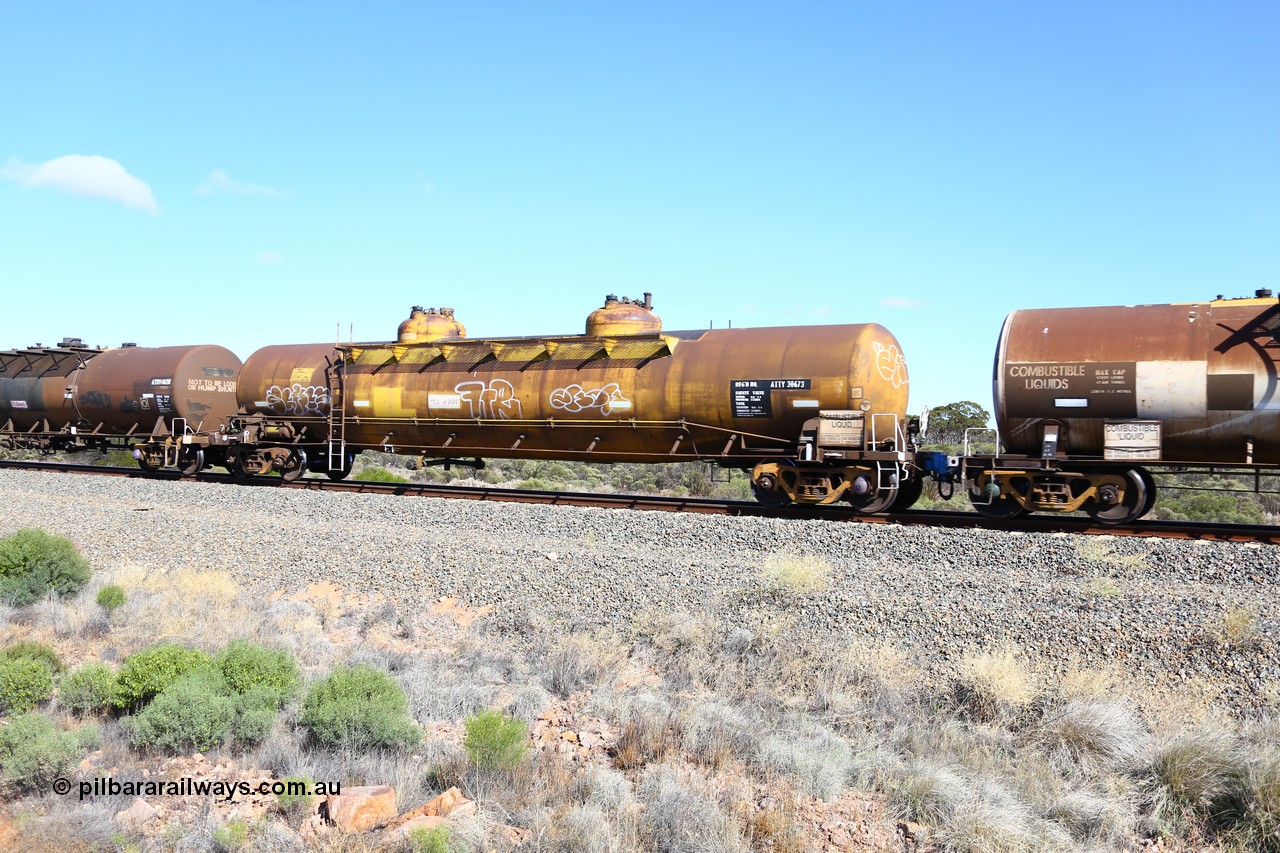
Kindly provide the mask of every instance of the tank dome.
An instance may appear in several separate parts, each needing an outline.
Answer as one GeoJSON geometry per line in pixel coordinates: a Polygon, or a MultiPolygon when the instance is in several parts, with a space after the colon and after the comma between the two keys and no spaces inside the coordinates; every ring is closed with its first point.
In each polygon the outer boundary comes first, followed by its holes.
{"type": "Polygon", "coordinates": [[[643,301],[617,297],[612,294],[606,296],[604,305],[591,313],[586,321],[586,335],[601,337],[647,334],[660,332],[662,328],[661,320],[652,310],[651,293],[645,293],[643,301]]]}
{"type": "Polygon", "coordinates": [[[466,330],[454,317],[454,308],[424,308],[420,306],[413,306],[409,317],[399,325],[397,339],[399,343],[429,342],[447,338],[466,338],[466,330]]]}

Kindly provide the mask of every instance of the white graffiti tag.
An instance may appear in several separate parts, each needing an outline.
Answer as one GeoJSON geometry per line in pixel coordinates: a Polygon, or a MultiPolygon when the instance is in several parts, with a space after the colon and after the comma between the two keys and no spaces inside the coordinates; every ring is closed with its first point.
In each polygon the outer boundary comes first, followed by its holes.
{"type": "Polygon", "coordinates": [[[493,379],[487,383],[480,381],[463,382],[457,385],[454,390],[469,407],[471,417],[490,419],[523,419],[522,403],[516,397],[512,384],[503,379],[493,379]]]}
{"type": "Polygon", "coordinates": [[[321,415],[327,413],[330,401],[329,390],[324,386],[304,386],[298,383],[283,387],[275,384],[267,389],[265,398],[268,408],[277,414],[298,415],[321,415]]]}
{"type": "Polygon", "coordinates": [[[616,411],[632,409],[632,402],[624,396],[617,383],[609,383],[600,388],[586,389],[577,383],[553,390],[548,400],[553,408],[575,413],[591,409],[599,409],[602,415],[608,416],[616,411]]]}
{"type": "Polygon", "coordinates": [[[889,381],[896,388],[907,384],[907,369],[905,360],[897,346],[893,345],[886,347],[879,341],[873,341],[873,349],[875,353],[877,370],[883,378],[889,381]]]}

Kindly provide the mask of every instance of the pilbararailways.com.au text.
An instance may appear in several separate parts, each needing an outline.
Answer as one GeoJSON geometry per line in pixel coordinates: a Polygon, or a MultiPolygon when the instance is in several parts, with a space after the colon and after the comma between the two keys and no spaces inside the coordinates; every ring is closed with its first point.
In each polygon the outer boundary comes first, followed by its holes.
{"type": "MultiPolygon", "coordinates": [[[[294,779],[288,780],[266,781],[260,783],[223,781],[185,777],[174,780],[136,780],[118,781],[111,778],[97,777],[76,783],[80,800],[92,797],[115,796],[139,796],[216,797],[228,801],[253,795],[302,796],[309,794],[319,796],[341,794],[341,782],[307,782],[294,779]]],[[[73,784],[66,779],[57,779],[52,786],[57,794],[69,794],[73,784]]]]}

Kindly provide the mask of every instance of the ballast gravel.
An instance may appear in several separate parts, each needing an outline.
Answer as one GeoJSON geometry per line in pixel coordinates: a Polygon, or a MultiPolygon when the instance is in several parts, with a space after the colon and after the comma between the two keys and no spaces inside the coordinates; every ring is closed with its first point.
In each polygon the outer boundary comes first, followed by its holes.
{"type": "Polygon", "coordinates": [[[1194,686],[1240,712],[1276,701],[1280,679],[1276,586],[1280,576],[1280,546],[1193,541],[1039,534],[805,520],[781,520],[342,493],[3,470],[0,474],[0,535],[33,525],[74,539],[96,568],[127,561],[154,569],[225,570],[253,596],[296,591],[326,579],[353,593],[380,595],[413,609],[452,595],[473,606],[490,605],[496,628],[519,632],[534,620],[575,631],[605,625],[625,632],[637,617],[679,613],[708,614],[731,626],[783,625],[794,643],[887,643],[923,669],[947,668],[969,652],[1016,650],[1037,666],[1060,671],[1079,666],[1116,667],[1139,687],[1162,693],[1194,686]],[[776,592],[762,578],[766,562],[808,556],[830,567],[829,584],[816,592],[776,592]]]}

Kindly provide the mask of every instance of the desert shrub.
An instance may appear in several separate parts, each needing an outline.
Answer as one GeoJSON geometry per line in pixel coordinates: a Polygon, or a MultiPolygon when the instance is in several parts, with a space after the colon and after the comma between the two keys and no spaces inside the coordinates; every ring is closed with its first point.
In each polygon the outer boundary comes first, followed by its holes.
{"type": "Polygon", "coordinates": [[[32,641],[21,641],[10,645],[0,652],[0,660],[10,660],[22,658],[34,660],[44,663],[53,675],[63,672],[65,668],[62,659],[53,648],[46,644],[32,641]]]}
{"type": "Polygon", "coordinates": [[[127,598],[125,591],[120,585],[113,584],[107,585],[100,589],[96,597],[96,603],[109,613],[113,611],[124,604],[127,598]]]}
{"type": "Polygon", "coordinates": [[[226,679],[228,686],[237,693],[246,694],[256,691],[259,698],[258,705],[267,700],[277,708],[296,693],[301,681],[299,669],[288,651],[281,649],[274,649],[244,640],[238,640],[231,643],[215,657],[215,663],[226,679]]]}
{"type": "Polygon", "coordinates": [[[135,745],[171,752],[185,751],[192,748],[203,751],[218,745],[228,739],[237,721],[237,705],[220,673],[209,667],[181,676],[159,693],[137,714],[123,719],[122,724],[135,745]]]}
{"type": "Polygon", "coordinates": [[[338,667],[326,678],[312,685],[304,701],[301,722],[309,728],[313,739],[323,745],[354,749],[377,747],[410,747],[420,742],[421,730],[409,717],[407,700],[403,691],[385,672],[366,665],[338,667]]]}
{"type": "Polygon", "coordinates": [[[112,702],[117,708],[135,710],[148,702],[180,678],[198,669],[211,667],[213,661],[206,653],[171,643],[159,643],[128,656],[124,661],[117,675],[117,693],[112,702]]]}
{"type": "Polygon", "coordinates": [[[15,658],[7,660],[0,660],[0,708],[7,713],[22,713],[49,699],[53,692],[53,675],[44,662],[29,658],[15,658]]]}
{"type": "Polygon", "coordinates": [[[72,732],[58,732],[50,719],[38,713],[26,713],[11,719],[6,726],[0,728],[0,764],[3,768],[3,780],[23,789],[43,788],[55,779],[66,774],[75,763],[83,750],[92,743],[98,731],[95,726],[86,726],[72,732]]]}
{"type": "Polygon", "coordinates": [[[528,728],[524,721],[510,718],[495,710],[481,710],[467,717],[464,724],[465,730],[463,748],[474,766],[482,771],[513,770],[523,762],[529,753],[528,728]]]}
{"type": "Polygon", "coordinates": [[[44,597],[49,591],[64,596],[78,591],[90,577],[90,568],[86,559],[80,555],[71,540],[30,528],[19,531],[0,541],[0,599],[14,606],[24,606],[44,597]]]}
{"type": "Polygon", "coordinates": [[[81,713],[101,710],[112,704],[116,691],[116,676],[108,665],[98,662],[93,662],[80,667],[64,677],[59,685],[58,697],[60,705],[81,713]]]}

